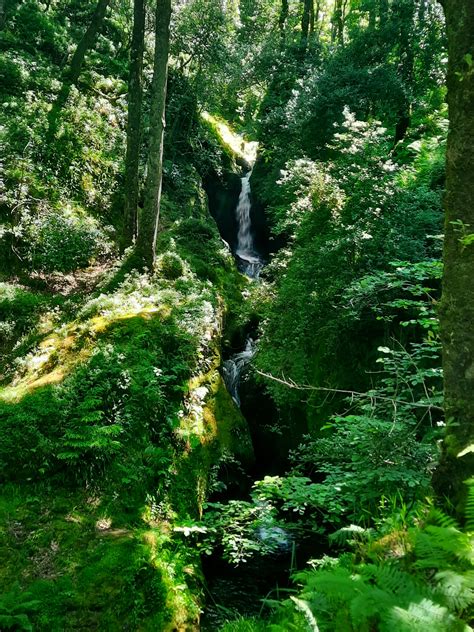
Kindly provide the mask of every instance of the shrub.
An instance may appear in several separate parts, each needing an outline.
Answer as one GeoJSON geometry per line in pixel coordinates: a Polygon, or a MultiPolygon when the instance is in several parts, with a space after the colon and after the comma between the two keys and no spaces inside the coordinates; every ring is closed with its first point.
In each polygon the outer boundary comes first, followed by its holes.
{"type": "Polygon", "coordinates": [[[162,254],[158,263],[158,269],[163,277],[171,281],[180,278],[184,273],[184,265],[182,259],[177,255],[173,253],[162,254]]]}
{"type": "Polygon", "coordinates": [[[49,209],[34,216],[25,214],[22,220],[23,249],[27,258],[35,268],[47,271],[69,272],[88,265],[93,259],[110,251],[111,244],[104,230],[96,220],[82,212],[69,207],[61,210],[49,209]]]}
{"type": "Polygon", "coordinates": [[[31,326],[35,323],[38,312],[41,307],[45,302],[44,297],[30,292],[23,288],[6,283],[0,283],[0,344],[6,341],[11,340],[21,335],[31,326]]]}
{"type": "Polygon", "coordinates": [[[0,59],[0,91],[5,94],[20,94],[22,87],[22,74],[20,69],[15,62],[3,55],[0,59]]]}

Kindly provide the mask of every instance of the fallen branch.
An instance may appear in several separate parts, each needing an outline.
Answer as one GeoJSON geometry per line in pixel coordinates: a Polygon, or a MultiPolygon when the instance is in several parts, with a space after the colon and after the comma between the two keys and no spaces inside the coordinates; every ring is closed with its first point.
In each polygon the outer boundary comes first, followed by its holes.
{"type": "Polygon", "coordinates": [[[374,400],[386,401],[392,403],[393,405],[398,404],[406,405],[411,407],[437,410],[444,412],[443,408],[434,404],[429,403],[425,404],[417,402],[412,402],[385,397],[380,395],[349,390],[329,388],[327,387],[319,387],[311,385],[300,385],[291,380],[282,379],[267,373],[257,370],[257,373],[262,376],[292,389],[304,391],[318,391],[336,393],[348,395],[352,397],[365,397],[374,400]]]}

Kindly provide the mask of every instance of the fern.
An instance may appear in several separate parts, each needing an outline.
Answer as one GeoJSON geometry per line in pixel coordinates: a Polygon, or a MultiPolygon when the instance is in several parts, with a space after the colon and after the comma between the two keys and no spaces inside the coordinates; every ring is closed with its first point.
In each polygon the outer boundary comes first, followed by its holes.
{"type": "Polygon", "coordinates": [[[307,586],[302,595],[320,594],[330,601],[341,604],[350,602],[360,591],[360,585],[361,581],[360,576],[354,575],[347,569],[338,567],[333,570],[325,570],[300,573],[295,576],[296,581],[301,581],[307,586]]]}
{"type": "Polygon", "coordinates": [[[458,611],[463,611],[474,603],[474,571],[468,571],[464,573],[457,572],[453,570],[445,570],[436,574],[434,578],[437,584],[435,591],[441,602],[445,602],[449,608],[458,611]]]}
{"type": "Polygon", "coordinates": [[[350,608],[350,616],[353,629],[358,631],[368,629],[373,629],[375,624],[379,624],[384,612],[388,611],[397,604],[396,597],[377,586],[373,586],[365,584],[362,592],[356,598],[351,601],[350,608]]]}
{"type": "MultiPolygon", "coordinates": [[[[299,597],[310,608],[321,632],[343,631],[360,632],[376,630],[380,632],[465,632],[470,629],[463,620],[469,620],[474,604],[474,554],[470,518],[466,522],[468,529],[464,531],[455,520],[436,509],[432,509],[426,522],[404,531],[407,544],[404,555],[372,562],[371,557],[372,541],[364,544],[363,537],[371,541],[373,535],[353,525],[336,533],[334,540],[345,540],[356,546],[357,554],[348,565],[347,555],[330,563],[321,563],[315,570],[300,572],[294,578],[303,585],[299,597]]],[[[474,509],[474,487],[471,483],[466,513],[470,515],[474,509]]]]}
{"type": "Polygon", "coordinates": [[[453,527],[440,527],[433,525],[427,525],[423,531],[415,530],[411,533],[414,535],[414,550],[418,560],[413,564],[418,568],[437,568],[463,561],[470,563],[474,563],[474,552],[472,546],[471,539],[468,535],[453,527]]]}
{"type": "Polygon", "coordinates": [[[428,599],[424,599],[420,601],[411,603],[405,608],[395,606],[386,616],[380,630],[382,632],[453,632],[466,629],[464,625],[450,614],[447,609],[428,599]]]}
{"type": "Polygon", "coordinates": [[[400,569],[393,565],[379,565],[371,564],[363,567],[362,574],[365,580],[382,587],[386,592],[396,596],[404,597],[417,594],[422,595],[427,592],[422,583],[419,579],[400,569]]]}
{"type": "Polygon", "coordinates": [[[466,530],[468,532],[474,532],[474,478],[472,478],[467,481],[468,490],[465,508],[466,530]]]}
{"type": "Polygon", "coordinates": [[[451,516],[442,511],[437,508],[433,507],[430,511],[428,518],[428,523],[436,525],[440,527],[448,528],[452,528],[459,529],[460,527],[459,523],[451,516]]]}

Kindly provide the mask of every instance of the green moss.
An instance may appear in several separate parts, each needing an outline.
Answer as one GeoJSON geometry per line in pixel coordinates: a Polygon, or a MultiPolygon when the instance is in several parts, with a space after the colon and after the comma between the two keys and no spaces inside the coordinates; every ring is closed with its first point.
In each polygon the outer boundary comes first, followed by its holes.
{"type": "Polygon", "coordinates": [[[247,422],[233,401],[226,388],[222,378],[217,368],[220,364],[220,356],[217,354],[214,361],[215,365],[209,372],[193,380],[191,392],[203,393],[204,400],[199,408],[199,423],[188,418],[183,420],[181,424],[186,447],[177,457],[176,469],[177,475],[172,487],[172,502],[180,518],[195,517],[202,515],[202,506],[207,498],[210,470],[217,465],[224,453],[232,453],[243,465],[250,465],[254,459],[252,443],[247,422]]]}
{"type": "Polygon", "coordinates": [[[40,601],[41,608],[30,616],[35,630],[92,629],[120,629],[171,630],[197,618],[199,614],[197,556],[178,542],[173,542],[165,525],[153,528],[143,522],[139,527],[120,528],[115,526],[113,517],[104,517],[104,506],[110,504],[111,498],[90,497],[77,493],[57,495],[40,486],[10,487],[4,489],[0,504],[0,553],[3,562],[0,574],[0,593],[8,591],[15,581],[19,581],[21,589],[31,594],[31,599],[40,601]]]}
{"type": "Polygon", "coordinates": [[[67,301],[59,319],[46,311],[57,298],[37,295],[12,285],[5,288],[4,314],[15,308],[21,327],[11,338],[37,326],[37,338],[25,340],[16,358],[11,377],[0,395],[0,460],[6,480],[13,481],[0,492],[0,592],[8,593],[16,579],[23,594],[30,593],[41,607],[28,614],[35,630],[94,629],[169,630],[197,628],[202,590],[199,554],[173,535],[173,522],[199,514],[208,493],[209,477],[225,453],[231,452],[244,463],[252,462],[252,448],[246,422],[228,394],[219,373],[222,330],[241,303],[244,284],[208,213],[198,175],[190,171],[180,190],[164,196],[162,228],[157,246],[161,265],[153,276],[134,272],[127,261],[88,297],[79,295],[67,301]]]}

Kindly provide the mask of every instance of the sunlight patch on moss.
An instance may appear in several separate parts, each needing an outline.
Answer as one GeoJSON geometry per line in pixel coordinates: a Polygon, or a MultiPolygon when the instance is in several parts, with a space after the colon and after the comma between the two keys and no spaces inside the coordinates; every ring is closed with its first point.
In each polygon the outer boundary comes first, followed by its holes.
{"type": "MultiPolygon", "coordinates": [[[[76,320],[44,338],[38,345],[37,349],[32,351],[18,362],[18,370],[11,383],[0,392],[0,399],[4,401],[18,401],[27,394],[40,387],[60,383],[73,371],[76,366],[90,357],[94,349],[96,337],[107,333],[108,329],[117,322],[138,317],[146,319],[158,317],[164,320],[172,315],[173,306],[167,303],[159,303],[162,295],[158,291],[152,297],[144,297],[141,301],[137,295],[130,301],[120,293],[104,297],[105,309],[100,310],[99,314],[76,320]]],[[[98,309],[100,304],[94,299],[95,305],[98,309]]]]}
{"type": "Polygon", "coordinates": [[[228,123],[206,112],[202,112],[202,118],[212,125],[218,134],[221,141],[226,147],[230,149],[233,154],[242,159],[250,165],[254,164],[256,159],[258,147],[258,142],[254,141],[246,141],[243,136],[232,130],[228,123]]]}

